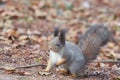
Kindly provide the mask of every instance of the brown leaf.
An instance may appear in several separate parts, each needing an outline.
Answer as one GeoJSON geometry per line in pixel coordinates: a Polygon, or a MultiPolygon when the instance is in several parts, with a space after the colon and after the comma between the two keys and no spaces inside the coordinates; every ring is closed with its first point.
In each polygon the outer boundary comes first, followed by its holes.
{"type": "Polygon", "coordinates": [[[42,40],[37,36],[30,36],[29,38],[34,41],[37,42],[42,42],[42,40]]]}
{"type": "Polygon", "coordinates": [[[0,35],[0,40],[2,40],[9,44],[10,43],[13,41],[9,40],[8,39],[1,36],[0,35]]]}
{"type": "Polygon", "coordinates": [[[41,18],[46,18],[47,14],[46,12],[42,11],[41,11],[37,9],[36,11],[35,9],[35,16],[41,18]]]}
{"type": "Polygon", "coordinates": [[[116,59],[120,60],[120,54],[118,53],[115,55],[116,59]]]}
{"type": "Polygon", "coordinates": [[[4,9],[0,7],[0,12],[1,14],[4,10],[4,9]]]}
{"type": "Polygon", "coordinates": [[[16,30],[14,29],[8,29],[7,32],[6,36],[7,35],[9,38],[11,36],[18,37],[18,34],[16,30]]]}
{"type": "Polygon", "coordinates": [[[66,12],[65,10],[63,14],[65,18],[69,19],[73,17],[72,12],[70,10],[66,10],[66,12]]]}
{"type": "Polygon", "coordinates": [[[6,70],[5,73],[9,74],[14,73],[14,70],[6,70]]]}
{"type": "Polygon", "coordinates": [[[48,76],[52,74],[51,72],[41,71],[38,72],[38,73],[43,76],[44,74],[44,76],[48,76]]]}
{"type": "Polygon", "coordinates": [[[9,74],[14,73],[15,69],[15,67],[8,67],[8,66],[3,69],[5,69],[5,73],[9,74]]]}
{"type": "Polygon", "coordinates": [[[22,75],[30,75],[32,73],[28,72],[22,71],[17,71],[14,73],[22,75]]]}
{"type": "Polygon", "coordinates": [[[115,43],[110,42],[107,44],[108,48],[113,49],[115,45],[113,44],[115,43]]]}
{"type": "Polygon", "coordinates": [[[105,67],[106,66],[105,63],[99,63],[100,65],[100,67],[105,67]]]}
{"type": "Polygon", "coordinates": [[[17,44],[21,45],[25,45],[28,41],[29,40],[22,40],[17,44]]]}
{"type": "Polygon", "coordinates": [[[15,67],[5,67],[4,69],[7,71],[14,71],[15,69],[15,67]]]}
{"type": "Polygon", "coordinates": [[[40,1],[38,5],[40,9],[41,8],[45,6],[45,1],[40,1]]]}
{"type": "Polygon", "coordinates": [[[28,38],[28,36],[27,35],[23,35],[19,37],[19,40],[24,40],[28,38]]]}
{"type": "Polygon", "coordinates": [[[7,11],[5,12],[4,12],[0,15],[3,17],[8,16],[12,18],[23,17],[25,16],[21,13],[16,11],[16,12],[7,11]]]}

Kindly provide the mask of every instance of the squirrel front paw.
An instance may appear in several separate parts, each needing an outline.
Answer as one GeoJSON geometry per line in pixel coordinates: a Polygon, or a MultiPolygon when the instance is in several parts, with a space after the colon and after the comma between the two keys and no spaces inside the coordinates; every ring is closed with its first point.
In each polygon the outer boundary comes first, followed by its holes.
{"type": "Polygon", "coordinates": [[[59,66],[65,63],[66,59],[62,58],[56,63],[56,66],[59,66]]]}
{"type": "Polygon", "coordinates": [[[50,71],[51,67],[51,66],[52,65],[48,64],[45,70],[46,71],[50,71]]]}

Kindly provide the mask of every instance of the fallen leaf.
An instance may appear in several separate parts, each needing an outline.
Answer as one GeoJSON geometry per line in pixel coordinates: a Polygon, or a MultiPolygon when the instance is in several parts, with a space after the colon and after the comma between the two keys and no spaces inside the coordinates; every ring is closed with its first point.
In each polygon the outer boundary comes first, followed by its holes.
{"type": "Polygon", "coordinates": [[[89,9],[90,8],[90,4],[89,1],[83,1],[81,5],[86,8],[89,9]]]}
{"type": "Polygon", "coordinates": [[[120,80],[120,76],[119,76],[115,79],[120,80]]]}
{"type": "Polygon", "coordinates": [[[44,57],[40,57],[36,59],[37,64],[38,63],[41,63],[41,61],[43,58],[44,57]]]}
{"type": "Polygon", "coordinates": [[[52,74],[51,72],[41,71],[38,72],[38,73],[43,76],[44,74],[44,76],[48,76],[52,74]]]}
{"type": "Polygon", "coordinates": [[[19,37],[19,40],[24,40],[28,38],[28,36],[27,35],[23,35],[19,37]]]}
{"type": "Polygon", "coordinates": [[[118,53],[117,52],[116,56],[115,56],[117,60],[120,60],[120,54],[118,53]]]}
{"type": "Polygon", "coordinates": [[[105,63],[100,63],[100,67],[105,67],[106,66],[105,63]]]}
{"type": "Polygon", "coordinates": [[[65,11],[64,10],[63,16],[68,19],[69,19],[73,17],[72,12],[69,10],[65,11]]]}
{"type": "Polygon", "coordinates": [[[114,47],[114,43],[110,42],[107,44],[108,48],[113,49],[114,47]]]}
{"type": "Polygon", "coordinates": [[[9,74],[14,73],[14,70],[5,70],[5,73],[9,74]]]}
{"type": "Polygon", "coordinates": [[[15,73],[21,75],[30,75],[32,73],[29,72],[21,71],[17,71],[13,73],[15,73]]]}
{"type": "Polygon", "coordinates": [[[15,69],[15,67],[10,67],[6,66],[8,67],[4,67],[5,73],[9,74],[14,73],[15,69]]]}
{"type": "Polygon", "coordinates": [[[36,11],[35,9],[35,16],[39,18],[46,18],[47,14],[46,12],[42,11],[41,12],[38,8],[36,11]]]}
{"type": "Polygon", "coordinates": [[[0,15],[3,17],[8,16],[12,18],[24,17],[24,14],[21,13],[16,11],[15,12],[9,11],[5,11],[7,12],[4,12],[0,15]]]}
{"type": "Polygon", "coordinates": [[[2,37],[4,36],[0,36],[0,40],[3,40],[9,43],[11,43],[11,40],[7,40],[9,39],[2,37]]]}
{"type": "Polygon", "coordinates": [[[8,37],[15,36],[13,37],[18,37],[18,35],[19,35],[15,29],[8,29],[6,32],[8,33],[6,34],[8,37]]]}
{"type": "Polygon", "coordinates": [[[58,19],[53,19],[53,21],[57,23],[62,24],[67,22],[67,20],[63,20],[56,18],[58,19]]]}
{"type": "Polygon", "coordinates": [[[4,68],[6,71],[10,71],[15,70],[15,67],[6,67],[4,68]]]}
{"type": "Polygon", "coordinates": [[[29,40],[22,40],[17,44],[24,46],[28,41],[29,40]]]}
{"type": "Polygon", "coordinates": [[[38,5],[40,7],[38,8],[43,8],[45,5],[45,1],[40,1],[38,5]]]}

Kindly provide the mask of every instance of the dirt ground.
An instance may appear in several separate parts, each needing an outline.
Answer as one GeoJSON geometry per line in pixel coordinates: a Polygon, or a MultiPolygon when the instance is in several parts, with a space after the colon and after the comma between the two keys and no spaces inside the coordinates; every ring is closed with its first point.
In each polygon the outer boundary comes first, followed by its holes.
{"type": "Polygon", "coordinates": [[[48,48],[49,42],[52,38],[53,32],[54,27],[59,26],[62,28],[64,28],[68,29],[67,38],[67,40],[74,42],[75,42],[79,39],[76,37],[78,33],[81,35],[88,29],[91,24],[96,23],[104,23],[109,25],[114,34],[114,36],[117,42],[117,44],[110,42],[108,44],[101,48],[100,54],[97,58],[96,60],[120,60],[120,13],[120,9],[119,4],[120,6],[120,1],[118,0],[65,0],[12,0],[0,0],[0,80],[120,80],[120,63],[89,63],[87,66],[89,70],[87,71],[85,76],[80,77],[76,78],[71,78],[70,76],[59,74],[53,67],[52,73],[48,72],[49,73],[44,73],[45,66],[37,66],[28,68],[12,69],[15,67],[31,65],[36,64],[41,64],[46,65],[48,57],[49,50],[48,48]]]}

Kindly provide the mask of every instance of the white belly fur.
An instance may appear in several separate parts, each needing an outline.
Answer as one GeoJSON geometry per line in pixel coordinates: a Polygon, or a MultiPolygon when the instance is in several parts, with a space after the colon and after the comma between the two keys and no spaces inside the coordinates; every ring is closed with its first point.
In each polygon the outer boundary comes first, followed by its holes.
{"type": "Polygon", "coordinates": [[[51,50],[50,51],[50,56],[52,63],[53,66],[61,57],[62,56],[57,53],[51,50]]]}

